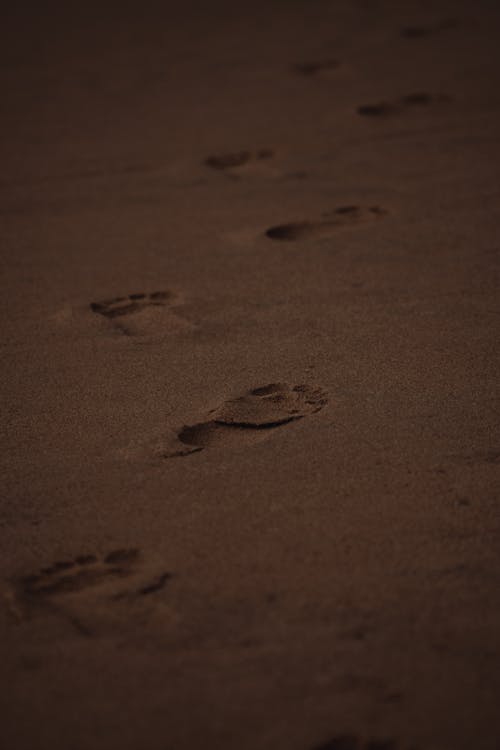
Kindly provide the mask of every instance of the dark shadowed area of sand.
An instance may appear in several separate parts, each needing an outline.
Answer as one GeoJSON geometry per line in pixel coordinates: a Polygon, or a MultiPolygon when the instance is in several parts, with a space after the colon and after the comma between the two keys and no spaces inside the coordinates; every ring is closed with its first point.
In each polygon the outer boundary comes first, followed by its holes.
{"type": "Polygon", "coordinates": [[[0,748],[15,750],[494,750],[500,749],[499,275],[500,253],[500,6],[495,2],[363,0],[268,0],[199,2],[23,4],[3,12],[0,45],[1,116],[0,207],[2,279],[0,574],[0,748]]]}

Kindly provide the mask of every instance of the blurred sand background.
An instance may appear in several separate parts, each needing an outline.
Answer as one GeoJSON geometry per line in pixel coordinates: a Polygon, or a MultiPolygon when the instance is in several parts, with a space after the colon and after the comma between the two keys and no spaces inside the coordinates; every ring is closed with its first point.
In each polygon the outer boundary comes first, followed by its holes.
{"type": "Polygon", "coordinates": [[[275,0],[216,2],[20,6],[3,12],[0,59],[2,133],[0,187],[2,279],[2,498],[0,504],[0,746],[13,750],[468,750],[498,750],[500,743],[499,297],[500,7],[494,2],[355,0],[275,0]]]}

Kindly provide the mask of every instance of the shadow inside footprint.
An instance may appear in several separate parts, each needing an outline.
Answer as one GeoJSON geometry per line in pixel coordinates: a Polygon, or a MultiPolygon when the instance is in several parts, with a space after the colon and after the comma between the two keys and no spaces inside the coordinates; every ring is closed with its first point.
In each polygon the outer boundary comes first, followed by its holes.
{"type": "Polygon", "coordinates": [[[131,314],[148,307],[161,307],[173,300],[174,296],[171,292],[165,291],[159,291],[148,294],[142,293],[131,294],[125,297],[117,297],[112,299],[99,302],[90,303],[91,310],[96,313],[111,319],[131,314]]]}
{"type": "Polygon", "coordinates": [[[332,236],[338,228],[359,224],[385,215],[386,211],[378,206],[374,206],[366,208],[353,205],[348,206],[342,206],[323,214],[324,219],[314,222],[308,221],[294,222],[273,226],[264,233],[269,239],[280,241],[294,241],[311,238],[312,239],[332,236]]]}
{"type": "Polygon", "coordinates": [[[243,167],[253,162],[257,162],[270,159],[274,156],[274,152],[270,149],[266,148],[262,148],[254,152],[244,150],[244,151],[216,155],[208,157],[205,161],[205,165],[220,171],[233,170],[243,167]]]}
{"type": "Polygon", "coordinates": [[[358,114],[362,116],[375,117],[385,117],[399,112],[401,108],[388,102],[377,102],[379,103],[359,106],[357,110],[358,114]]]}
{"type": "Polygon", "coordinates": [[[313,750],[358,750],[360,746],[357,737],[350,735],[339,735],[319,745],[314,746],[313,750]]]}
{"type": "Polygon", "coordinates": [[[169,457],[186,455],[220,443],[226,445],[260,438],[262,434],[319,411],[328,402],[324,390],[304,385],[291,386],[283,383],[278,383],[256,388],[237,398],[226,401],[222,406],[212,412],[207,420],[193,425],[184,426],[177,434],[177,445],[163,453],[164,457],[169,457]]]}
{"type": "Polygon", "coordinates": [[[157,291],[150,293],[136,293],[121,297],[91,303],[90,308],[93,312],[112,321],[116,329],[128,336],[155,336],[182,329],[190,324],[171,309],[178,303],[177,295],[170,291],[157,291]]]}
{"type": "Polygon", "coordinates": [[[411,106],[425,106],[431,104],[435,98],[431,95],[427,93],[423,92],[418,92],[408,95],[404,96],[401,101],[404,105],[411,106]]]}
{"type": "Polygon", "coordinates": [[[402,97],[391,102],[385,101],[372,104],[359,106],[357,109],[357,113],[362,116],[371,117],[385,117],[400,114],[411,108],[416,107],[430,106],[439,103],[450,101],[450,97],[443,94],[431,94],[424,92],[416,92],[402,97]]]}
{"type": "Polygon", "coordinates": [[[311,750],[396,750],[396,743],[392,740],[371,740],[365,741],[354,735],[339,735],[319,745],[317,745],[311,750]]]}

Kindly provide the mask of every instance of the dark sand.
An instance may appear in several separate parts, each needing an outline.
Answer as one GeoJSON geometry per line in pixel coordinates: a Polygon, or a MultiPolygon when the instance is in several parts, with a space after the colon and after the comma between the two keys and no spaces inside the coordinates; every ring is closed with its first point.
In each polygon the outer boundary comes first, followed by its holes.
{"type": "Polygon", "coordinates": [[[496,750],[500,747],[499,279],[500,245],[500,7],[497,2],[281,0],[207,3],[83,4],[79,11],[49,2],[3,12],[0,53],[2,135],[0,202],[2,266],[2,496],[0,510],[0,748],[12,750],[496,750]]]}

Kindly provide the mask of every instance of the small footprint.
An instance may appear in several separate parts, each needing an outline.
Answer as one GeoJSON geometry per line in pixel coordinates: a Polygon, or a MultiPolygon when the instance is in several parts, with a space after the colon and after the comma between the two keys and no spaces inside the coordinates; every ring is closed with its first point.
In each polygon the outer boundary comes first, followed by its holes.
{"type": "Polygon", "coordinates": [[[263,438],[272,430],[320,411],[327,403],[326,393],[320,388],[316,388],[306,385],[298,385],[292,386],[285,383],[275,383],[256,388],[239,397],[224,402],[221,407],[210,412],[206,420],[197,424],[185,426],[177,433],[171,444],[161,454],[166,458],[187,455],[218,444],[226,446],[233,443],[249,442],[263,438]]]}
{"type": "Polygon", "coordinates": [[[12,583],[9,596],[10,608],[18,620],[29,620],[36,616],[50,613],[59,615],[69,621],[83,634],[89,635],[89,630],[81,621],[74,609],[75,604],[85,605],[89,597],[99,593],[110,601],[124,599],[130,601],[158,591],[163,588],[171,577],[170,572],[153,573],[141,567],[141,555],[139,550],[134,548],[112,550],[102,558],[90,553],[79,555],[73,559],[57,561],[48,567],[42,568],[38,572],[15,579],[12,583]]]}
{"type": "Polygon", "coordinates": [[[326,59],[317,61],[298,63],[293,66],[293,71],[298,74],[308,77],[312,77],[324,74],[328,74],[337,70],[340,65],[339,61],[335,59],[326,59]]]}
{"type": "Polygon", "coordinates": [[[304,221],[294,222],[273,226],[266,231],[265,235],[272,240],[285,241],[294,241],[308,239],[318,239],[332,236],[339,229],[344,227],[353,226],[381,218],[387,213],[384,209],[374,206],[366,208],[353,205],[339,207],[330,212],[325,212],[322,219],[318,221],[304,221]]]}
{"type": "Polygon", "coordinates": [[[357,112],[360,116],[375,117],[384,117],[401,114],[409,110],[416,108],[433,106],[437,104],[450,101],[450,97],[442,94],[435,95],[423,92],[417,92],[405,96],[393,101],[383,101],[358,107],[357,112]]]}
{"type": "Polygon", "coordinates": [[[457,19],[447,19],[435,24],[418,26],[409,26],[401,29],[401,36],[410,39],[415,39],[429,36],[442,31],[455,28],[459,25],[457,19]]]}
{"type": "Polygon", "coordinates": [[[178,296],[169,291],[157,291],[150,293],[137,293],[98,302],[91,302],[90,307],[93,312],[112,321],[115,327],[123,334],[129,336],[155,336],[175,332],[190,326],[189,322],[174,312],[172,308],[179,304],[178,296]]]}
{"type": "Polygon", "coordinates": [[[108,300],[91,304],[91,309],[96,313],[112,319],[133,313],[150,306],[162,306],[172,299],[173,295],[169,292],[164,291],[147,294],[142,293],[132,294],[125,297],[118,297],[108,300]]]}
{"type": "Polygon", "coordinates": [[[315,746],[312,750],[397,750],[398,746],[393,740],[363,740],[355,735],[339,735],[323,743],[315,746]]]}
{"type": "Polygon", "coordinates": [[[262,148],[254,152],[245,150],[243,151],[214,155],[207,158],[204,163],[209,167],[216,170],[232,173],[238,173],[241,171],[250,171],[261,168],[263,162],[267,162],[274,157],[274,150],[267,148],[262,148]]]}

